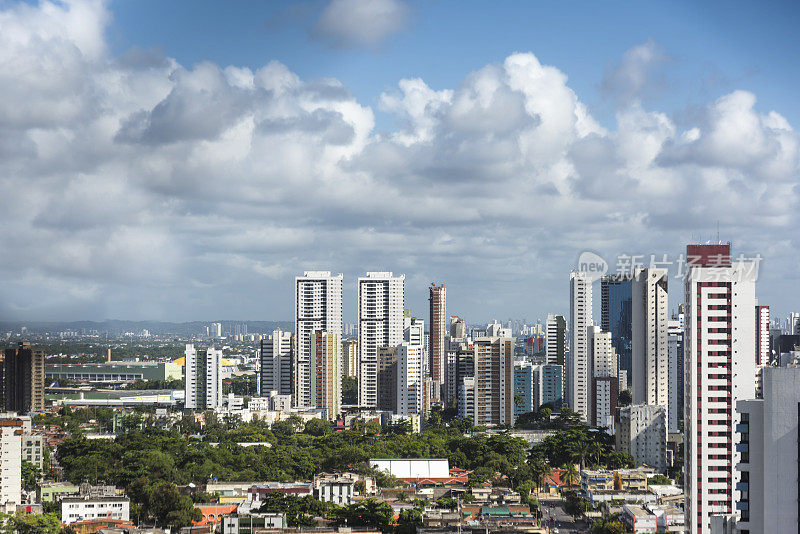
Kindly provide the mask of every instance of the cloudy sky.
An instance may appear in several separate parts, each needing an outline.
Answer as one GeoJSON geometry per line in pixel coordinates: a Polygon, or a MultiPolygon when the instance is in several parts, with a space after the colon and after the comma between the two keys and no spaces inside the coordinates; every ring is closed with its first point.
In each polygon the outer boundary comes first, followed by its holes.
{"type": "MultiPolygon", "coordinates": [[[[355,277],[369,269],[406,273],[407,305],[424,316],[427,286],[432,280],[448,286],[448,310],[475,322],[513,317],[533,319],[568,310],[568,273],[583,250],[599,252],[614,266],[618,254],[679,254],[686,243],[716,239],[716,231],[739,252],[762,255],[758,296],[779,315],[798,309],[798,209],[800,86],[798,11],[793,5],[727,2],[501,2],[370,0],[315,0],[290,3],[119,1],[0,2],[0,320],[154,319],[173,320],[290,319],[292,277],[308,268],[345,273],[345,320],[355,319],[355,277]]],[[[669,280],[676,304],[682,291],[678,278],[669,280]]]]}

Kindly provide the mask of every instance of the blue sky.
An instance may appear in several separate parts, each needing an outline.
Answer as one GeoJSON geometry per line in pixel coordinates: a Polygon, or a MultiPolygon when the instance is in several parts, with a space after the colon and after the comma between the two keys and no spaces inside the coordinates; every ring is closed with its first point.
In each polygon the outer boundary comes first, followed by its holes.
{"type": "Polygon", "coordinates": [[[313,24],[326,3],[319,1],[297,2],[228,2],[190,1],[116,0],[111,4],[114,20],[108,31],[109,40],[117,54],[133,46],[158,47],[187,66],[202,61],[256,68],[272,60],[280,60],[303,78],[332,77],[340,79],[363,103],[375,103],[380,93],[394,86],[400,78],[421,77],[434,89],[455,87],[467,73],[489,63],[502,61],[509,53],[533,51],[543,63],[555,65],[569,76],[569,83],[603,122],[613,121],[613,107],[606,103],[599,89],[605,69],[618,62],[626,49],[649,40],[655,41],[665,57],[661,82],[648,96],[648,102],[661,110],[679,111],[691,105],[700,105],[736,87],[758,93],[761,107],[778,108],[794,124],[800,123],[796,88],[800,82],[800,65],[795,55],[800,46],[800,5],[796,2],[686,2],[582,2],[508,1],[502,2],[448,1],[413,2],[406,26],[376,47],[340,49],[310,35],[313,24]]]}
{"type": "MultiPolygon", "coordinates": [[[[102,0],[0,1],[0,190],[0,250],[16,261],[0,263],[0,320],[124,319],[203,320],[283,320],[291,317],[291,280],[304,270],[329,270],[345,274],[345,320],[354,320],[356,278],[367,270],[405,272],[407,305],[421,315],[431,280],[448,285],[448,311],[476,323],[497,318],[539,318],[568,311],[568,274],[582,250],[598,252],[613,265],[618,254],[679,254],[688,242],[709,240],[719,232],[739,252],[763,255],[758,295],[780,317],[796,308],[800,257],[800,136],[798,3],[767,2],[464,2],[400,0],[314,0],[293,2],[102,0]]],[[[682,297],[681,281],[670,280],[673,305],[682,297]]]]}

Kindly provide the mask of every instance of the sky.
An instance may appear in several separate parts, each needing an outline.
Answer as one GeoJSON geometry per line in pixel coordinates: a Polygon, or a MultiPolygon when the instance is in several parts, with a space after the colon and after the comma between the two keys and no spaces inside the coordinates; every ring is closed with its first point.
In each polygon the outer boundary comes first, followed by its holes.
{"type": "MultiPolygon", "coordinates": [[[[800,124],[799,4],[787,2],[467,2],[396,0],[316,0],[292,2],[97,0],[0,2],[0,320],[284,320],[292,317],[292,282],[304,269],[344,272],[344,320],[355,321],[357,276],[376,270],[406,274],[406,304],[419,316],[427,315],[427,286],[433,281],[448,286],[448,311],[474,323],[568,313],[568,274],[583,251],[598,253],[613,269],[631,255],[677,262],[687,242],[732,241],[734,252],[760,258],[757,295],[778,317],[797,309],[800,124]]],[[[681,300],[682,288],[677,269],[669,284],[673,307],[681,300]]]]}

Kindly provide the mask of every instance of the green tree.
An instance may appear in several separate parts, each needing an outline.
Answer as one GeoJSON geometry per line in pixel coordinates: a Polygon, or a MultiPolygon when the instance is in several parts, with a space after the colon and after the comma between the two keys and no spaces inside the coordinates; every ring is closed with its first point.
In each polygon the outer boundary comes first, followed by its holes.
{"type": "Polygon", "coordinates": [[[661,474],[657,474],[652,477],[648,478],[648,485],[672,485],[672,480],[668,477],[661,474]]]}
{"type": "Polygon", "coordinates": [[[341,389],[342,389],[342,404],[347,405],[352,405],[357,404],[357,380],[353,377],[343,377],[341,389]]]}
{"type": "Polygon", "coordinates": [[[563,466],[564,471],[561,475],[562,480],[568,487],[575,485],[580,478],[580,474],[574,463],[569,463],[563,466]]]}
{"type": "Polygon", "coordinates": [[[24,459],[22,462],[21,468],[22,488],[27,491],[35,491],[39,486],[38,482],[42,476],[41,470],[32,463],[24,459]]]}
{"type": "Polygon", "coordinates": [[[337,510],[338,520],[339,524],[345,524],[350,527],[366,527],[379,529],[384,532],[390,532],[394,513],[392,506],[385,502],[370,498],[365,500],[350,504],[337,510]]]}
{"type": "Polygon", "coordinates": [[[570,491],[565,495],[564,509],[566,513],[576,518],[585,512],[587,508],[586,503],[576,492],[570,491]]]}
{"type": "Polygon", "coordinates": [[[622,407],[630,405],[632,401],[632,395],[631,391],[626,389],[622,391],[618,394],[617,406],[622,407]]]}
{"type": "Polygon", "coordinates": [[[398,534],[413,534],[416,532],[417,526],[421,526],[423,522],[422,514],[420,510],[416,508],[403,510],[399,514],[397,527],[394,531],[398,534]]]}
{"type": "Polygon", "coordinates": [[[18,512],[9,517],[4,527],[4,532],[11,534],[15,533],[20,534],[58,534],[61,530],[61,525],[60,518],[54,514],[30,514],[22,512],[18,512]]]}
{"type": "Polygon", "coordinates": [[[593,522],[590,530],[591,534],[625,534],[627,531],[624,524],[620,521],[619,517],[617,514],[598,519],[593,522]]]}
{"type": "Polygon", "coordinates": [[[494,478],[495,474],[494,470],[486,466],[481,466],[474,469],[468,476],[468,486],[473,487],[479,486],[490,480],[494,478]]]}
{"type": "Polygon", "coordinates": [[[332,432],[332,426],[330,422],[323,419],[319,419],[315,418],[308,421],[305,425],[304,433],[316,436],[321,436],[332,432]]]}

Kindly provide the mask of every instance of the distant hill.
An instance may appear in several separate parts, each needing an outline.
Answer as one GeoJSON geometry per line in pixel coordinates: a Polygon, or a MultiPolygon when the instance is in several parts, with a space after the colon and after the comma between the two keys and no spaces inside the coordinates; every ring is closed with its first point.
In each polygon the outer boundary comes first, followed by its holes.
{"type": "Polygon", "coordinates": [[[220,320],[204,322],[198,321],[178,323],[174,322],[148,321],[107,320],[103,321],[39,322],[0,322],[0,332],[17,331],[26,326],[28,333],[55,333],[65,331],[87,332],[96,331],[113,335],[119,335],[126,332],[136,333],[146,330],[155,335],[175,334],[180,335],[187,335],[204,333],[205,327],[214,322],[219,322],[223,324],[223,331],[233,330],[235,325],[247,325],[247,333],[270,333],[277,328],[288,331],[293,331],[293,321],[242,321],[220,320]]]}

